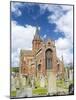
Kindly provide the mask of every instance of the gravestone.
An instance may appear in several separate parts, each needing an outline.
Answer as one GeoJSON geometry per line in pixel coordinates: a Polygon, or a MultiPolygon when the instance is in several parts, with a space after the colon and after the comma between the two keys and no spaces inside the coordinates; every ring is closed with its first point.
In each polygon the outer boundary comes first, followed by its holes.
{"type": "Polygon", "coordinates": [[[16,76],[15,78],[15,82],[16,92],[19,91],[20,87],[20,80],[19,76],[16,76]]]}
{"type": "Polygon", "coordinates": [[[16,91],[16,89],[15,78],[14,76],[11,76],[11,91],[16,91]]]}
{"type": "Polygon", "coordinates": [[[67,80],[68,82],[69,77],[68,76],[68,69],[66,67],[65,72],[64,76],[66,82],[67,80]]]}
{"type": "Polygon", "coordinates": [[[47,71],[47,78],[48,82],[47,86],[48,90],[48,94],[51,94],[49,95],[54,94],[55,94],[57,89],[56,86],[56,74],[55,76],[54,72],[50,71],[47,71]]]}
{"type": "Polygon", "coordinates": [[[41,74],[40,81],[40,87],[44,88],[45,86],[45,77],[42,75],[41,74]]]}
{"type": "Polygon", "coordinates": [[[69,80],[72,81],[73,81],[73,69],[71,70],[69,70],[69,80]]]}
{"type": "Polygon", "coordinates": [[[32,79],[31,82],[32,88],[34,88],[34,79],[32,79]]]}
{"type": "Polygon", "coordinates": [[[24,75],[21,80],[22,84],[22,88],[25,88],[26,84],[26,77],[24,75]]]}

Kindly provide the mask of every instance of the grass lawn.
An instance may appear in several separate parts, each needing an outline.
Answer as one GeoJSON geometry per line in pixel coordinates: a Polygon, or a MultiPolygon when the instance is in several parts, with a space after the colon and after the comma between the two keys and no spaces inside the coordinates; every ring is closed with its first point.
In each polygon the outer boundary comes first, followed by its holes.
{"type": "Polygon", "coordinates": [[[65,89],[68,89],[68,87],[64,82],[63,80],[58,80],[56,81],[57,87],[61,87],[65,89]]]}
{"type": "Polygon", "coordinates": [[[43,88],[35,88],[37,89],[33,89],[32,92],[33,94],[40,95],[46,95],[47,93],[47,89],[43,88]]]}
{"type": "Polygon", "coordinates": [[[15,97],[16,95],[16,91],[11,91],[11,97],[15,97]]]}

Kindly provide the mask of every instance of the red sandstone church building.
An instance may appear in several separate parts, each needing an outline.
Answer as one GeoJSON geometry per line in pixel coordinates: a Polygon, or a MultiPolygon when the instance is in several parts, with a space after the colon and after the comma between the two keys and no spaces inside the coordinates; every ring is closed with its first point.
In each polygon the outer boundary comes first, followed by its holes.
{"type": "Polygon", "coordinates": [[[40,75],[47,76],[47,72],[50,71],[51,71],[55,74],[57,75],[59,73],[62,77],[64,74],[64,69],[63,58],[62,61],[57,58],[56,51],[55,41],[53,41],[49,39],[46,41],[42,40],[39,34],[39,31],[37,27],[36,30],[34,37],[32,41],[32,50],[21,50],[20,55],[20,74],[28,76],[28,75],[35,76],[39,77],[40,75]]]}

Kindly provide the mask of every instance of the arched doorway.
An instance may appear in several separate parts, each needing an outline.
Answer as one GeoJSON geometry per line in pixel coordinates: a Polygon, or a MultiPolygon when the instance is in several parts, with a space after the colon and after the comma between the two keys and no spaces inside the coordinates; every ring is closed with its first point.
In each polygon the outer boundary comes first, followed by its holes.
{"type": "Polygon", "coordinates": [[[46,64],[45,63],[46,67],[47,70],[52,68],[52,51],[53,50],[50,49],[46,50],[45,55],[45,62],[46,64]]]}

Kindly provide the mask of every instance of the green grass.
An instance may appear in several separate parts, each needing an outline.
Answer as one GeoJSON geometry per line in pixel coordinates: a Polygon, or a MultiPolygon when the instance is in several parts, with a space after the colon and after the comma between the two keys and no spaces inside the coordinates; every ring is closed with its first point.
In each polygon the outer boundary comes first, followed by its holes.
{"type": "Polygon", "coordinates": [[[68,87],[64,82],[64,80],[57,80],[56,85],[57,83],[57,87],[61,87],[65,89],[68,89],[68,87]]]}
{"type": "Polygon", "coordinates": [[[57,80],[56,83],[58,87],[62,87],[64,85],[64,81],[62,80],[57,80]]]}
{"type": "Polygon", "coordinates": [[[16,91],[11,91],[11,97],[15,97],[16,95],[16,91]]]}
{"type": "Polygon", "coordinates": [[[32,93],[38,95],[46,95],[47,93],[47,89],[43,88],[36,88],[38,89],[33,89],[32,93]]]}

